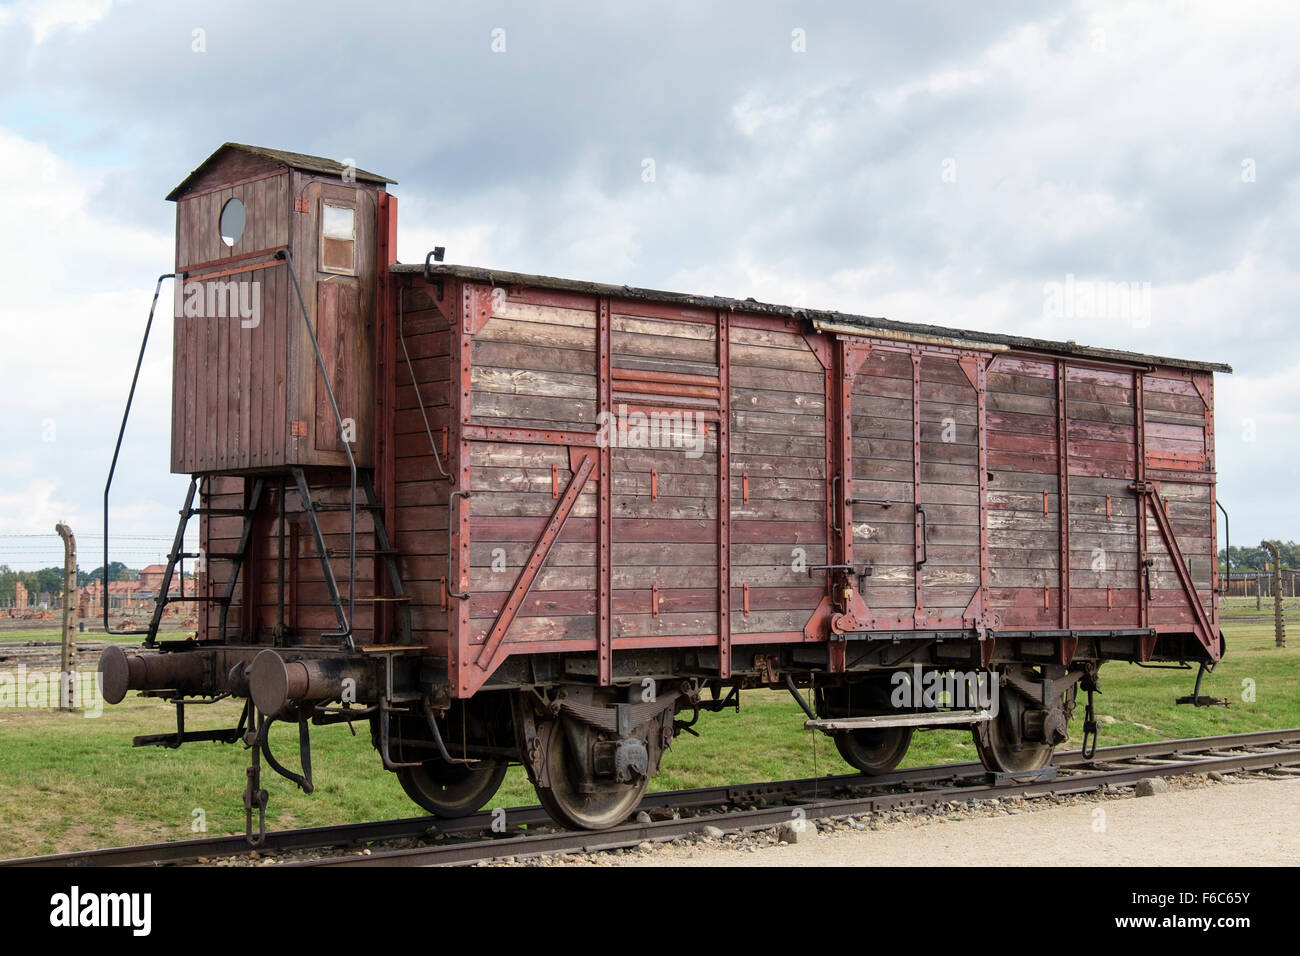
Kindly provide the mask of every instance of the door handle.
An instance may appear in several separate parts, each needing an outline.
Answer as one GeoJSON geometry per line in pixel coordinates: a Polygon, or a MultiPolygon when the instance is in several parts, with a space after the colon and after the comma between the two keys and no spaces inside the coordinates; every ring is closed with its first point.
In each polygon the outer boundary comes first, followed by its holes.
{"type": "Polygon", "coordinates": [[[832,477],[831,484],[831,503],[832,512],[831,517],[832,529],[837,535],[843,532],[837,520],[839,508],[839,498],[836,492],[840,481],[841,475],[837,474],[832,477]]]}

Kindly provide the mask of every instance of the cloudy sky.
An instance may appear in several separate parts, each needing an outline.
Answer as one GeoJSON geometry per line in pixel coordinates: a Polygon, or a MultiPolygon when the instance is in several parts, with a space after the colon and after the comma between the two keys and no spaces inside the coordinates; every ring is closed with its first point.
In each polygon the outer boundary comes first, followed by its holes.
{"type": "MultiPolygon", "coordinates": [[[[448,247],[448,261],[701,293],[712,293],[1227,362],[1237,373],[1217,377],[1220,495],[1232,513],[1235,543],[1300,537],[1300,322],[1300,5],[1292,3],[804,3],[332,2],[20,0],[0,3],[0,261],[5,275],[0,376],[6,453],[0,461],[0,563],[41,567],[59,556],[53,523],[66,518],[79,533],[85,568],[96,565],[103,482],[156,276],[172,269],[174,209],[162,196],[224,140],[344,158],[400,181],[399,259],[417,262],[434,243],[448,247]],[[1136,314],[1057,315],[1045,290],[1066,283],[1136,283],[1150,295],[1136,314]]],[[[173,529],[185,479],[167,475],[170,329],[163,321],[146,362],[114,495],[115,554],[136,565],[157,559],[173,529]]]]}

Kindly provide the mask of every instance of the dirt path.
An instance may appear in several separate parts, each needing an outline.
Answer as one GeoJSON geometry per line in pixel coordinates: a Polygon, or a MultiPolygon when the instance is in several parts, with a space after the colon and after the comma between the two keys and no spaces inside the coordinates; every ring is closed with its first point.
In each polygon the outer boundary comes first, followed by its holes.
{"type": "Polygon", "coordinates": [[[997,866],[1038,865],[1122,866],[1127,865],[1294,865],[1300,862],[1300,777],[1270,779],[1229,777],[1221,783],[1199,780],[1172,786],[1169,792],[1140,798],[1125,796],[1055,805],[1038,800],[1016,804],[1025,810],[992,807],[953,810],[945,816],[898,820],[826,827],[815,835],[807,832],[797,844],[777,845],[753,837],[733,836],[691,844],[678,843],[617,855],[571,858],[563,862],[581,865],[665,866],[850,866],[975,864],[997,866]]]}

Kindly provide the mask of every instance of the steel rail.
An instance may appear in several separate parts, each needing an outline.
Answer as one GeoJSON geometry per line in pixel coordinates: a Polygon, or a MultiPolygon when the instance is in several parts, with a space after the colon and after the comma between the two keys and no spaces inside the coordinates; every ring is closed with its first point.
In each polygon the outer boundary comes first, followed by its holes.
{"type": "MultiPolygon", "coordinates": [[[[646,811],[760,804],[759,814],[770,809],[760,806],[768,800],[798,800],[800,806],[848,791],[870,789],[873,793],[855,801],[895,801],[894,805],[917,805],[915,801],[938,793],[973,800],[982,788],[959,782],[984,780],[987,772],[978,761],[904,769],[881,775],[850,774],[647,793],[639,808],[646,811]]],[[[429,816],[268,832],[266,843],[256,849],[264,854],[280,851],[345,847],[377,841],[439,835],[449,838],[489,832],[494,818],[490,810],[449,821],[429,816]]],[[[119,847],[0,860],[0,867],[54,866],[91,867],[165,865],[242,855],[251,850],[243,835],[228,836],[119,847]]],[[[1300,728],[1100,747],[1094,757],[1086,760],[1077,750],[1057,753],[1052,764],[1062,771],[1143,758],[1201,754],[1217,750],[1300,745],[1300,728]]],[[[506,809],[511,828],[554,825],[539,805],[506,809]]],[[[653,828],[665,823],[688,825],[687,833],[725,820],[721,813],[636,826],[653,828]]],[[[550,836],[593,845],[623,828],[595,833],[564,831],[550,836]]],[[[1159,766],[1144,764],[1132,771],[1139,777],[1184,772],[1181,764],[1159,766]]],[[[1031,785],[1000,785],[987,789],[991,795],[1006,795],[1031,785]]],[[[501,834],[486,842],[496,844],[541,838],[501,834]]],[[[1051,782],[1058,787],[1079,782],[1083,776],[1062,776],[1051,782]]],[[[777,807],[781,822],[788,822],[790,806],[777,807]]],[[[1241,756],[1275,757],[1278,751],[1241,756]]],[[[484,840],[456,845],[484,847],[484,840]]],[[[639,843],[626,837],[617,846],[639,843]]],[[[430,848],[444,853],[451,847],[430,848]]],[[[512,851],[492,855],[521,855],[512,851]]],[[[381,859],[380,854],[359,859],[381,859]]]]}
{"type": "Polygon", "coordinates": [[[1288,748],[1134,766],[1108,770],[1087,771],[1038,782],[942,788],[757,809],[735,811],[689,818],[628,824],[597,832],[564,831],[473,842],[281,863],[288,867],[361,867],[465,865],[509,857],[515,859],[559,853],[584,853],[627,848],[646,842],[662,842],[699,833],[709,825],[733,832],[764,829],[791,823],[796,806],[803,821],[903,808],[922,808],[950,802],[969,802],[993,798],[1069,795],[1134,784],[1143,778],[1224,772],[1256,771],[1300,764],[1300,746],[1288,748]]]}

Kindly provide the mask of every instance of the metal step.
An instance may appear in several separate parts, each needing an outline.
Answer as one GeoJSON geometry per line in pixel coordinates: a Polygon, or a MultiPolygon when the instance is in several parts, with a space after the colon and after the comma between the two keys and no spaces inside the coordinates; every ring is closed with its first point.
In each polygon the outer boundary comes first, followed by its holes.
{"type": "Polygon", "coordinates": [[[968,725],[985,722],[994,719],[990,711],[969,709],[934,712],[892,714],[858,717],[810,720],[804,722],[805,729],[820,730],[826,732],[836,732],[894,727],[922,727],[956,725],[968,725]]]}

